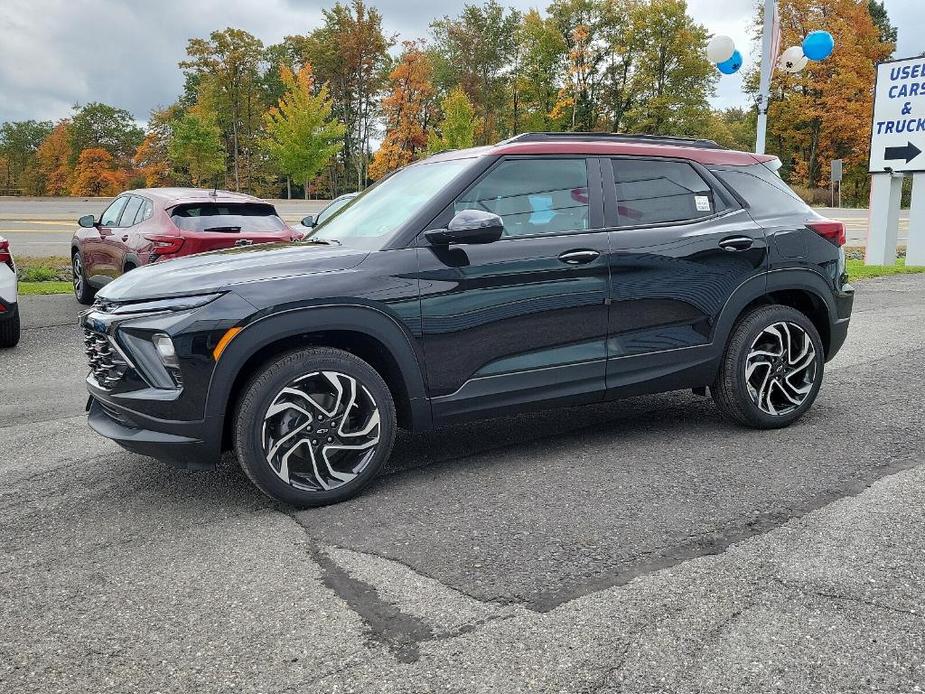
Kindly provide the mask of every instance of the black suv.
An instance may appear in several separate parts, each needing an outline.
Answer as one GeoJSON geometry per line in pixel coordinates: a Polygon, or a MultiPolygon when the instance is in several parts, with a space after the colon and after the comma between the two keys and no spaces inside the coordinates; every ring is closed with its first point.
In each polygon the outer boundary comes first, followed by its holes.
{"type": "Polygon", "coordinates": [[[108,284],[82,318],[89,361],[89,425],[132,451],[194,467],[211,466],[230,448],[252,481],[271,497],[302,506],[331,503],[354,495],[370,481],[390,455],[397,426],[418,432],[458,421],[684,388],[710,392],[722,412],[743,425],[760,428],[784,427],[808,411],[820,388],[824,367],[845,341],[854,293],[845,276],[843,224],[816,215],[779,179],[776,158],[722,149],[711,142],[622,135],[523,134],[494,146],[444,153],[404,168],[364,192],[300,243],[233,249],[140,268],[108,284]]]}

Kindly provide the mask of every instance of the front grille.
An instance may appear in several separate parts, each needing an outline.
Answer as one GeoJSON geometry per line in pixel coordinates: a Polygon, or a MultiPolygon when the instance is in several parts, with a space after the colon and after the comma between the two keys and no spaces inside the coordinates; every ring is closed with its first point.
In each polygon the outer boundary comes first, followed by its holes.
{"type": "Polygon", "coordinates": [[[107,336],[90,330],[85,329],[85,352],[88,358],[90,370],[98,385],[102,388],[109,390],[122,379],[127,369],[128,365],[115,349],[107,336]]]}

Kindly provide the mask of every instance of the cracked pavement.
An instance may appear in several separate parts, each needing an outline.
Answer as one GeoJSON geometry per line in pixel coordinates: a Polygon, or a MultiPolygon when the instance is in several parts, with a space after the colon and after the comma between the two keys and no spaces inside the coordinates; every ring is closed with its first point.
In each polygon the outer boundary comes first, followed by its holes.
{"type": "Polygon", "coordinates": [[[387,474],[354,501],[299,513],[261,497],[229,459],[215,472],[188,473],[124,451],[89,431],[84,421],[83,360],[71,297],[24,297],[25,331],[22,346],[0,357],[0,692],[854,692],[913,692],[925,690],[925,532],[921,522],[925,496],[925,407],[925,276],[904,276],[860,283],[848,344],[828,369],[815,409],[791,429],[767,433],[740,429],[719,418],[709,399],[676,393],[455,427],[423,436],[400,436],[387,474]]]}

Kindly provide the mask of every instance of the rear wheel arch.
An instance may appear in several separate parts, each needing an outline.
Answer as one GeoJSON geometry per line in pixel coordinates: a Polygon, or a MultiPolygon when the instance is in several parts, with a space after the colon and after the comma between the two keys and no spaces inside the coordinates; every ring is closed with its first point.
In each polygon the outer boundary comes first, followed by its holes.
{"type": "Polygon", "coordinates": [[[808,269],[791,269],[775,271],[748,281],[737,289],[727,303],[717,323],[715,344],[720,348],[724,348],[734,327],[742,317],[756,306],[778,304],[792,307],[807,316],[815,326],[822,340],[825,352],[828,358],[831,344],[832,327],[836,311],[832,296],[833,290],[819,273],[808,269]]]}
{"type": "Polygon", "coordinates": [[[420,360],[411,338],[395,319],[376,309],[358,307],[317,307],[285,312],[255,322],[236,335],[222,354],[212,376],[206,408],[206,417],[222,423],[224,445],[229,441],[229,417],[234,410],[234,404],[251,377],[259,367],[286,352],[305,347],[318,346],[331,347],[352,353],[372,366],[386,382],[395,402],[400,426],[414,430],[427,429],[432,424],[420,360]]]}

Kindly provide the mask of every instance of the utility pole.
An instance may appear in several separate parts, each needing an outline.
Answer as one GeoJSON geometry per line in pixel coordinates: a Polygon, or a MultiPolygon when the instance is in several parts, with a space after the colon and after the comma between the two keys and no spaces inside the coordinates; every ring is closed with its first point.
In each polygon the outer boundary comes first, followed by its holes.
{"type": "Polygon", "coordinates": [[[764,0],[764,8],[762,42],[762,56],[761,60],[758,105],[757,133],[755,150],[756,154],[764,154],[767,128],[767,112],[769,103],[771,75],[773,68],[772,62],[776,56],[772,56],[772,39],[774,20],[776,13],[776,0],[764,0]]]}

